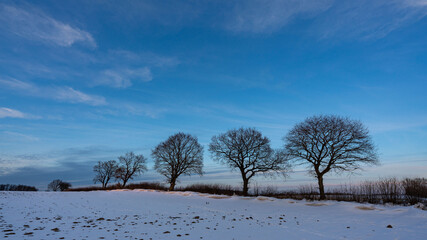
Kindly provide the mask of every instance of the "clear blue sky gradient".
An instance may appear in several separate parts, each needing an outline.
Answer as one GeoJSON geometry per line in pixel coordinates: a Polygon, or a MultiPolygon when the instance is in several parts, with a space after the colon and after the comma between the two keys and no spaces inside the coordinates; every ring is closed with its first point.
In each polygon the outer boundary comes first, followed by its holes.
{"type": "MultiPolygon", "coordinates": [[[[271,139],[275,149],[283,146],[282,138],[292,126],[310,116],[318,114],[336,114],[360,120],[369,128],[380,153],[381,166],[369,168],[357,175],[329,175],[325,183],[330,184],[391,176],[410,176],[427,177],[427,0],[387,0],[353,1],[316,0],[256,1],[6,1],[0,1],[0,183],[18,183],[45,187],[51,179],[62,178],[77,186],[91,184],[93,166],[96,161],[114,159],[130,150],[149,158],[149,168],[153,165],[150,155],[151,149],[170,135],[180,131],[196,135],[205,147],[205,177],[194,176],[183,178],[181,183],[198,182],[240,183],[239,175],[212,161],[206,147],[213,135],[238,127],[255,127],[271,139]]],[[[257,178],[254,183],[262,185],[274,184],[289,187],[314,181],[298,166],[286,181],[257,178]]],[[[163,181],[162,177],[151,170],[135,180],[163,181]]]]}

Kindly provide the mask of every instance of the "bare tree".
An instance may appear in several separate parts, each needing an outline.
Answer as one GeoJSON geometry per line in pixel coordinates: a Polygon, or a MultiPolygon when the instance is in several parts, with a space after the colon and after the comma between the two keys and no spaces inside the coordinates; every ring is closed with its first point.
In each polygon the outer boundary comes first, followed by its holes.
{"type": "Polygon", "coordinates": [[[115,172],[115,178],[122,181],[122,187],[125,187],[127,182],[134,177],[143,172],[147,170],[146,163],[146,158],[142,155],[136,155],[132,152],[129,152],[124,155],[126,156],[121,156],[117,159],[119,159],[119,165],[115,172]]]}
{"type": "Polygon", "coordinates": [[[198,142],[197,137],[183,133],[178,133],[171,136],[165,141],[160,143],[152,152],[152,156],[155,160],[154,169],[162,175],[165,176],[170,184],[169,190],[173,191],[179,176],[183,174],[186,175],[197,174],[202,175],[203,161],[203,147],[198,142]]]}
{"type": "Polygon", "coordinates": [[[274,151],[270,146],[270,140],[266,137],[262,136],[262,133],[252,128],[240,128],[238,129],[230,130],[225,133],[212,137],[212,140],[209,146],[209,150],[212,154],[215,160],[227,165],[231,168],[240,171],[243,182],[243,194],[248,195],[248,186],[251,178],[258,173],[277,173],[285,175],[289,167],[286,155],[283,151],[274,151]]]}
{"type": "Polygon", "coordinates": [[[59,186],[60,190],[60,191],[64,191],[68,189],[72,186],[71,183],[65,182],[62,181],[59,186]]]}
{"type": "Polygon", "coordinates": [[[48,184],[48,190],[51,191],[62,191],[66,190],[71,187],[71,184],[67,182],[63,182],[63,181],[59,179],[55,179],[57,180],[54,180],[48,184]]]}
{"type": "Polygon", "coordinates": [[[51,191],[59,191],[60,189],[60,184],[62,181],[58,179],[54,180],[48,184],[48,190],[51,191]]]}
{"type": "Polygon", "coordinates": [[[339,172],[347,171],[351,172],[361,168],[363,164],[378,164],[378,157],[376,151],[368,130],[360,121],[351,120],[347,118],[331,115],[321,115],[308,118],[304,121],[296,125],[284,138],[286,151],[293,160],[302,164],[308,164],[310,172],[318,181],[320,195],[320,199],[326,199],[324,188],[323,178],[325,174],[332,170],[339,172]]]}
{"type": "Polygon", "coordinates": [[[114,177],[116,175],[114,175],[118,167],[118,163],[114,160],[104,162],[98,161],[97,165],[94,166],[93,170],[96,174],[96,175],[93,180],[95,184],[98,182],[102,183],[102,188],[106,188],[110,179],[114,177]]]}

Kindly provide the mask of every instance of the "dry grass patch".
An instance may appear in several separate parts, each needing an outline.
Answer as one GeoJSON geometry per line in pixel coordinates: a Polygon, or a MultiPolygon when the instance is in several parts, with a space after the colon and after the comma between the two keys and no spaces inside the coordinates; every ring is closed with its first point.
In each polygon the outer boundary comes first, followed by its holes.
{"type": "Polygon", "coordinates": [[[275,201],[273,199],[265,197],[257,197],[256,199],[260,201],[275,201]]]}
{"type": "Polygon", "coordinates": [[[232,197],[229,196],[208,196],[208,198],[217,199],[227,199],[232,197]]]}
{"type": "Polygon", "coordinates": [[[323,203],[308,203],[304,205],[311,206],[327,206],[327,204],[323,203]]]}
{"type": "Polygon", "coordinates": [[[192,194],[190,193],[178,193],[179,195],[186,196],[190,196],[192,194]]]}
{"type": "Polygon", "coordinates": [[[256,198],[254,197],[242,197],[238,199],[245,200],[252,200],[256,198]]]}
{"type": "Polygon", "coordinates": [[[360,210],[374,210],[377,208],[370,206],[357,206],[354,208],[356,208],[360,210]]]}

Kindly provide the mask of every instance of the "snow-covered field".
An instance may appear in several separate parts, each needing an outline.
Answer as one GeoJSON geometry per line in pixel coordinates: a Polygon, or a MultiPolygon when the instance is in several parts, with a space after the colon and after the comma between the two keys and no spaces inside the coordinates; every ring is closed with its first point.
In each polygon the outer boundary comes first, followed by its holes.
{"type": "Polygon", "coordinates": [[[253,198],[218,196],[186,192],[174,192],[170,193],[141,190],[127,191],[67,192],[63,193],[43,192],[0,192],[0,230],[2,237],[9,239],[174,239],[377,239],[427,239],[427,212],[413,207],[372,205],[343,202],[310,202],[285,199],[253,198]]]}

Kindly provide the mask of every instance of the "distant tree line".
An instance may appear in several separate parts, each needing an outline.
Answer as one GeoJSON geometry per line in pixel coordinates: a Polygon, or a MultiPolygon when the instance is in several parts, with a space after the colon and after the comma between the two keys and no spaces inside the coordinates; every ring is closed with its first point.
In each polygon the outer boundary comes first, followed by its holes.
{"type": "MultiPolygon", "coordinates": [[[[378,164],[378,156],[368,130],[360,121],[333,115],[318,115],[306,119],[302,122],[295,125],[283,138],[284,144],[282,149],[271,149],[270,139],[254,128],[245,128],[233,129],[221,134],[212,137],[209,150],[214,160],[227,166],[231,169],[239,172],[242,179],[242,194],[247,196],[251,179],[256,175],[261,174],[268,176],[287,176],[293,165],[306,165],[310,173],[317,181],[320,199],[326,199],[323,180],[325,175],[332,171],[337,173],[350,172],[360,169],[365,165],[373,165],[378,164]]],[[[181,132],[171,136],[153,149],[151,155],[155,161],[154,168],[158,173],[164,176],[169,184],[169,190],[173,191],[180,175],[203,174],[203,146],[199,144],[197,137],[181,132]]],[[[147,170],[146,159],[143,155],[139,155],[129,152],[115,160],[111,160],[103,162],[99,161],[93,168],[96,175],[93,181],[101,183],[104,189],[113,179],[119,182],[121,187],[125,187],[127,182],[147,170]]]]}
{"type": "Polygon", "coordinates": [[[33,186],[20,185],[6,184],[0,184],[0,191],[38,191],[38,189],[33,186]]]}

